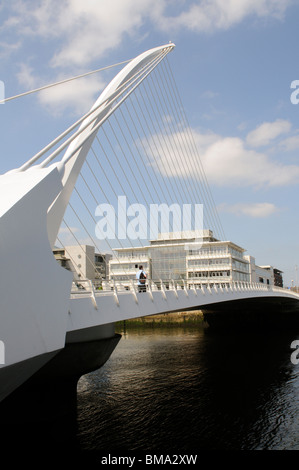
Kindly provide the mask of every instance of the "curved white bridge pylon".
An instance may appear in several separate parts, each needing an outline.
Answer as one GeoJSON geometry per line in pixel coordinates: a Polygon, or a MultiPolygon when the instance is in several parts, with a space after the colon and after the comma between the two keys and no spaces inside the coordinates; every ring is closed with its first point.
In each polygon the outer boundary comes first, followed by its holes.
{"type": "Polygon", "coordinates": [[[173,43],[146,51],[131,61],[119,72],[102,93],[89,112],[18,169],[12,170],[0,176],[0,254],[1,270],[0,295],[0,339],[5,348],[5,363],[0,365],[0,400],[9,394],[40,368],[65,346],[70,307],[70,297],[73,274],[59,266],[53,255],[52,251],[63,216],[82,166],[98,130],[102,125],[164,58],[174,47],[173,43]]]}
{"type": "Polygon", "coordinates": [[[172,43],[148,51],[135,58],[116,75],[97,100],[91,110],[21,167],[0,176],[0,253],[1,271],[0,294],[0,339],[5,351],[5,362],[0,364],[0,401],[8,395],[47,363],[68,344],[75,342],[93,341],[103,337],[103,326],[113,325],[117,321],[160,313],[196,309],[206,306],[238,300],[254,298],[280,298],[298,302],[299,295],[286,290],[243,283],[220,287],[208,287],[188,284],[178,287],[173,281],[168,289],[162,282],[158,286],[150,281],[146,292],[138,293],[133,283],[129,290],[123,290],[115,284],[108,290],[96,291],[91,281],[86,280],[86,289],[74,290],[72,273],[59,266],[53,255],[53,249],[62,220],[83,164],[99,129],[169,53],[175,47],[172,43]]]}

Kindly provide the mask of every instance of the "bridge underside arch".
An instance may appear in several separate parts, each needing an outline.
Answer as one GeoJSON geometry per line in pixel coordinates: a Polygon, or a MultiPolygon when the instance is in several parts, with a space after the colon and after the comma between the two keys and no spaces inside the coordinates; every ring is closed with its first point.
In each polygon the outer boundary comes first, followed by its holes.
{"type": "Polygon", "coordinates": [[[258,298],[238,299],[231,301],[216,303],[201,307],[205,322],[211,327],[216,328],[231,328],[248,327],[268,329],[289,329],[297,327],[299,332],[299,304],[296,299],[276,297],[256,297],[258,298]]]}

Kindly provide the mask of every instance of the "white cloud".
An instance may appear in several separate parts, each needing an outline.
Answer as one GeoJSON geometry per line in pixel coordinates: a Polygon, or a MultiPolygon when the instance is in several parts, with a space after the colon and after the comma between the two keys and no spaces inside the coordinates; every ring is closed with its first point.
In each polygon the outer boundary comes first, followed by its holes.
{"type": "Polygon", "coordinates": [[[225,138],[219,138],[215,143],[208,147],[202,156],[202,160],[209,182],[222,186],[242,186],[242,185],[259,187],[264,186],[281,186],[298,182],[299,174],[299,166],[291,165],[284,165],[273,160],[266,154],[247,149],[240,138],[230,137],[225,138]]]}
{"type": "Polygon", "coordinates": [[[240,203],[232,205],[223,204],[218,207],[218,211],[230,212],[236,215],[244,215],[249,216],[255,218],[263,218],[271,216],[279,210],[274,204],[265,202],[263,203],[252,203],[250,204],[240,203]]]}
{"type": "Polygon", "coordinates": [[[274,122],[265,122],[252,131],[248,133],[246,140],[247,144],[253,147],[259,147],[268,145],[271,141],[275,139],[282,134],[288,133],[291,129],[291,123],[286,120],[278,119],[274,122]]]}
{"type": "Polygon", "coordinates": [[[97,0],[69,0],[62,2],[58,0],[45,0],[41,2],[32,0],[27,2],[15,2],[14,14],[6,24],[6,29],[17,27],[17,34],[24,37],[28,36],[46,39],[60,39],[51,60],[52,67],[84,66],[101,57],[112,49],[118,47],[125,35],[137,34],[145,19],[155,17],[164,5],[163,0],[111,0],[104,3],[97,0]]]}
{"type": "Polygon", "coordinates": [[[289,0],[205,0],[199,3],[192,3],[188,10],[182,11],[179,15],[166,19],[162,18],[159,23],[160,27],[166,30],[173,28],[186,28],[198,32],[206,32],[211,33],[217,30],[226,30],[235,25],[241,22],[247,17],[255,16],[260,18],[269,17],[282,18],[287,8],[292,2],[289,0]]]}
{"type": "Polygon", "coordinates": [[[77,244],[75,236],[73,234],[77,233],[80,230],[76,227],[69,227],[71,228],[65,227],[60,227],[57,239],[58,243],[60,244],[60,243],[64,246],[71,245],[75,245],[77,244]]]}
{"type": "Polygon", "coordinates": [[[51,88],[44,91],[40,92],[39,97],[40,102],[50,110],[52,114],[60,115],[66,107],[71,109],[80,114],[84,114],[89,111],[95,100],[95,96],[99,95],[105,84],[99,77],[87,77],[51,88]]]}
{"type": "Polygon", "coordinates": [[[271,17],[282,18],[287,7],[291,4],[291,0],[204,0],[200,2],[181,2],[179,6],[179,13],[173,16],[167,12],[174,6],[170,0],[118,0],[101,1],[97,0],[67,0],[63,2],[59,0],[44,0],[40,2],[36,0],[20,1],[15,0],[11,6],[11,13],[4,23],[4,31],[15,30],[17,36],[33,36],[45,39],[61,39],[52,57],[52,67],[63,67],[71,65],[85,65],[90,63],[93,59],[98,58],[120,45],[123,38],[127,35],[139,35],[141,27],[148,21],[156,28],[169,33],[173,29],[187,29],[197,32],[205,32],[212,33],[218,30],[226,30],[239,23],[248,17],[271,17]]]}
{"type": "MultiPolygon", "coordinates": [[[[164,176],[175,177],[196,177],[200,180],[201,174],[201,166],[199,162],[200,158],[207,178],[210,184],[226,187],[232,187],[249,186],[258,187],[281,186],[289,184],[297,184],[299,180],[299,165],[287,165],[270,158],[267,154],[248,149],[242,139],[235,137],[222,137],[212,133],[204,134],[192,130],[198,152],[187,150],[182,145],[182,149],[178,148],[177,152],[180,156],[181,165],[173,165],[173,154],[169,152],[167,144],[163,136],[154,135],[144,145],[148,146],[148,153],[152,153],[152,167],[164,176]]],[[[177,142],[186,142],[189,138],[189,132],[178,133],[171,136],[177,142]]]]}
{"type": "Polygon", "coordinates": [[[9,56],[15,51],[19,49],[21,45],[21,41],[13,42],[15,43],[10,43],[3,41],[4,42],[0,42],[0,58],[5,58],[3,57],[9,56]]]}
{"type": "Polygon", "coordinates": [[[52,59],[53,66],[60,67],[66,64],[74,64],[78,65],[87,64],[94,59],[100,57],[108,51],[117,47],[125,34],[131,34],[137,31],[142,24],[142,20],[143,14],[149,14],[149,10],[151,3],[149,0],[145,0],[136,2],[132,0],[122,0],[122,2],[109,1],[104,8],[99,7],[99,2],[90,0],[86,1],[71,0],[68,7],[65,12],[69,17],[67,28],[68,33],[66,41],[52,59]]]}
{"type": "MultiPolygon", "coordinates": [[[[99,95],[105,85],[100,76],[93,75],[88,77],[83,77],[77,80],[69,82],[53,87],[47,89],[38,93],[37,95],[39,102],[47,108],[54,115],[59,115],[68,107],[75,111],[76,113],[83,114],[89,111],[95,100],[95,94],[99,95]]],[[[40,78],[34,75],[33,69],[25,64],[21,64],[20,70],[18,76],[19,81],[24,87],[27,90],[38,88],[45,85],[40,78]]],[[[65,79],[66,77],[59,76],[60,78],[57,77],[57,81],[65,79]]]]}
{"type": "MultiPolygon", "coordinates": [[[[218,30],[225,30],[250,17],[272,17],[281,18],[292,0],[203,0],[199,2],[178,2],[176,6],[169,0],[95,0],[45,0],[41,1],[35,0],[15,0],[5,5],[5,13],[7,17],[3,22],[0,31],[3,38],[2,43],[0,35],[0,50],[2,45],[2,55],[12,53],[17,49],[26,51],[26,45],[30,44],[30,56],[25,55],[32,65],[36,59],[47,66],[53,69],[56,76],[51,81],[57,81],[63,72],[69,74],[76,69],[75,75],[85,70],[92,62],[100,59],[119,46],[127,35],[142,41],[145,26],[169,33],[175,28],[200,32],[213,33],[218,30]],[[47,46],[42,48],[48,56],[38,58],[40,47],[33,48],[34,41],[47,46]],[[175,7],[177,13],[172,16],[175,7]]],[[[52,92],[47,95],[53,98],[55,107],[59,93],[52,92]]],[[[68,96],[65,96],[67,105],[70,103],[68,96]]],[[[48,99],[43,101],[48,105],[48,99]]],[[[35,74],[40,75],[40,71],[35,74]]]]}
{"type": "MultiPolygon", "coordinates": [[[[48,77],[47,82],[41,78],[41,71],[32,68],[35,58],[32,54],[20,66],[20,71],[18,75],[19,83],[25,86],[25,90],[37,88],[49,82],[49,68],[53,68],[55,76],[51,79],[52,83],[71,76],[86,70],[87,66],[94,60],[99,59],[109,51],[118,47],[125,35],[137,35],[145,17],[155,15],[164,3],[160,0],[111,0],[104,5],[98,0],[68,0],[64,2],[57,0],[45,0],[41,2],[30,0],[28,2],[16,1],[12,4],[13,14],[5,23],[3,27],[5,31],[13,32],[26,43],[26,39],[32,41],[47,41],[47,47],[43,49],[48,54],[47,58],[42,57],[42,63],[48,65],[47,73],[48,77]]],[[[46,91],[38,94],[38,99],[54,114],[60,113],[66,107],[71,107],[77,113],[87,112],[104,85],[100,75],[92,78],[82,79],[46,91]]]]}
{"type": "Polygon", "coordinates": [[[78,232],[80,230],[76,227],[60,227],[59,231],[59,235],[66,234],[70,233],[70,231],[74,233],[78,232]]]}
{"type": "Polygon", "coordinates": [[[209,90],[208,90],[202,94],[202,98],[208,99],[212,99],[216,98],[219,94],[219,93],[209,90]]]}
{"type": "Polygon", "coordinates": [[[279,146],[284,150],[286,151],[290,151],[294,150],[299,149],[299,135],[295,135],[287,138],[280,142],[279,146]]]}
{"type": "Polygon", "coordinates": [[[33,68],[26,64],[22,63],[19,67],[19,71],[17,75],[20,84],[22,84],[25,88],[29,90],[33,88],[37,88],[38,86],[38,79],[34,74],[33,68]]]}

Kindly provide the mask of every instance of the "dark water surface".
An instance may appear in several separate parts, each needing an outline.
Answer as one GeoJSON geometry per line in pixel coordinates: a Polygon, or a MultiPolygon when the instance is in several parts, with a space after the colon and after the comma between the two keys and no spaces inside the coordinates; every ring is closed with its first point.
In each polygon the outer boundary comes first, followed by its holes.
{"type": "Polygon", "coordinates": [[[192,329],[164,328],[145,328],[126,332],[108,361],[103,368],[81,378],[78,385],[77,444],[80,449],[86,451],[96,450],[103,453],[112,452],[164,452],[187,453],[211,450],[299,450],[299,366],[291,363],[291,342],[299,337],[299,332],[213,332],[207,329],[198,327],[192,329]]]}

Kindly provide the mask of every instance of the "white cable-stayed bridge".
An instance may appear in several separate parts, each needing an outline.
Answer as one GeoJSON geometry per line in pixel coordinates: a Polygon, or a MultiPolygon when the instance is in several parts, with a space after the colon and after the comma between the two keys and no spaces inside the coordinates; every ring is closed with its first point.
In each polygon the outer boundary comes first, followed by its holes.
{"type": "MultiPolygon", "coordinates": [[[[205,227],[212,231],[216,241],[226,239],[201,162],[199,152],[184,110],[167,56],[174,48],[173,43],[145,52],[128,63],[108,85],[87,113],[22,166],[1,176],[0,220],[2,277],[0,287],[0,339],[5,348],[5,360],[0,369],[0,399],[4,399],[23,384],[38,377],[78,379],[82,374],[101,366],[108,359],[120,337],[114,334],[114,323],[121,320],[175,311],[206,309],[211,323],[220,310],[233,310],[233,305],[253,304],[277,306],[282,316],[284,307],[296,315],[299,297],[296,293],[271,285],[262,285],[240,275],[238,280],[231,278],[227,270],[211,282],[190,274],[184,267],[178,274],[175,268],[179,260],[174,253],[166,259],[161,272],[152,265],[149,271],[145,292],[139,292],[131,267],[123,265],[123,283],[113,279],[107,288],[104,281],[99,291],[94,278],[86,276],[79,249],[76,260],[67,247],[77,245],[96,272],[95,260],[84,251],[85,245],[92,245],[98,253],[114,250],[114,260],[122,263],[118,250],[147,246],[152,233],[159,233],[165,221],[163,213],[160,219],[148,217],[150,206],[175,207],[172,218],[168,217],[169,233],[177,230],[178,210],[188,204],[192,211],[198,204],[203,206],[205,227]],[[53,256],[54,248],[65,250],[65,256],[76,269],[75,273],[60,266],[53,256]],[[131,211],[113,212],[120,196],[125,196],[131,211]],[[100,215],[102,223],[102,237],[97,233],[100,215]],[[77,289],[78,281],[84,289],[77,289]]],[[[182,211],[180,219],[183,234],[195,231],[190,213],[182,211]]]]}

